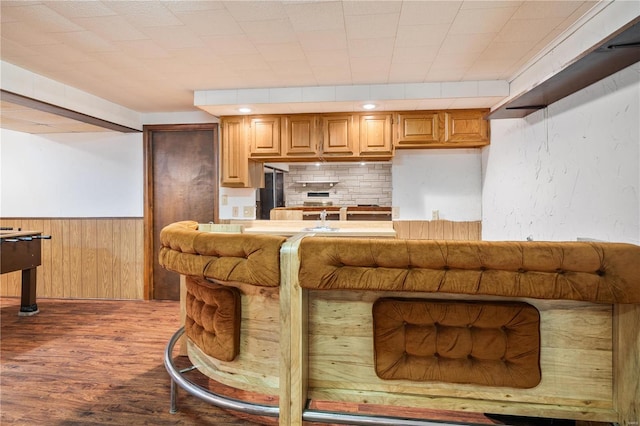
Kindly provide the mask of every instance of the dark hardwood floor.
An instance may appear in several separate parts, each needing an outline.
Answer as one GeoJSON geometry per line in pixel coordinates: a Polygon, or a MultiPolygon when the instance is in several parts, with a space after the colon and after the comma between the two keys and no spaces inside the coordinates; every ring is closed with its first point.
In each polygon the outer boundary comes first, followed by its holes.
{"type": "MultiPolygon", "coordinates": [[[[0,425],[52,425],[61,426],[84,425],[187,425],[246,426],[262,424],[278,424],[276,419],[259,419],[248,415],[242,418],[207,403],[179,390],[178,413],[170,414],[170,380],[162,361],[166,345],[179,326],[179,302],[161,301],[122,301],[38,299],[40,313],[30,317],[18,317],[19,298],[1,297],[0,305],[0,425]]],[[[383,414],[430,419],[437,422],[452,422],[481,425],[553,426],[608,426],[603,423],[559,421],[487,417],[479,414],[410,409],[399,407],[378,407],[366,404],[340,404],[311,401],[311,408],[358,413],[383,414]]],[[[250,395],[246,392],[229,390],[194,371],[187,374],[191,380],[201,385],[240,399],[278,404],[273,398],[250,395]]],[[[176,355],[176,365],[188,366],[188,359],[176,355]]]]}
{"type": "Polygon", "coordinates": [[[189,395],[179,390],[178,413],[169,414],[170,380],[162,362],[166,343],[179,326],[179,307],[177,302],[153,301],[103,301],[38,299],[40,313],[30,317],[18,317],[19,298],[4,298],[0,299],[0,425],[221,425],[236,426],[257,424],[237,417],[189,395]]]}

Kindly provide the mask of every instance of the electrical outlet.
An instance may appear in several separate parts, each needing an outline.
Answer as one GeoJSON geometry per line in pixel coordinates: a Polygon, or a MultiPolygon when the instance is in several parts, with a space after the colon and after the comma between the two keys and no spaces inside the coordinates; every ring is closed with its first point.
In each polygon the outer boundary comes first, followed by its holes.
{"type": "Polygon", "coordinates": [[[243,209],[243,216],[246,218],[253,217],[253,207],[249,206],[245,206],[243,209]]]}
{"type": "Polygon", "coordinates": [[[432,220],[439,220],[440,216],[439,218],[439,210],[432,210],[432,220]]]}
{"type": "Polygon", "coordinates": [[[233,206],[232,209],[232,217],[238,217],[239,215],[239,210],[238,206],[233,206]]]}
{"type": "Polygon", "coordinates": [[[392,207],[392,218],[394,219],[398,219],[400,215],[399,214],[399,207],[392,207]]]}
{"type": "Polygon", "coordinates": [[[227,205],[228,203],[228,197],[225,193],[223,196],[222,194],[221,203],[223,205],[227,205]]]}

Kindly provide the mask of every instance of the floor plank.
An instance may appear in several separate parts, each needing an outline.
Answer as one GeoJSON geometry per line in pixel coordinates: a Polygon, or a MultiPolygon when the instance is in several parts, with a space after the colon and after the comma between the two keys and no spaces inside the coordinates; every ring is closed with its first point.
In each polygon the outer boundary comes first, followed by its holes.
{"type": "MultiPolygon", "coordinates": [[[[29,317],[18,316],[20,299],[16,297],[0,297],[0,425],[25,425],[89,426],[96,425],[182,425],[251,426],[261,424],[276,425],[278,420],[230,413],[189,395],[184,390],[179,390],[178,413],[169,414],[170,382],[163,360],[166,344],[179,326],[179,303],[171,301],[116,301],[60,299],[38,299],[39,314],[29,317]]],[[[443,424],[454,422],[481,425],[552,426],[608,426],[606,424],[521,418],[500,418],[461,413],[376,406],[363,404],[342,404],[313,401],[309,405],[316,409],[368,414],[383,414],[432,419],[443,424]]],[[[272,398],[232,389],[211,381],[197,372],[189,372],[189,379],[202,386],[235,398],[274,405],[278,402],[272,398]]],[[[176,349],[176,364],[181,368],[188,366],[188,358],[179,356],[176,349]]]]}
{"type": "Polygon", "coordinates": [[[169,413],[170,380],[162,361],[166,343],[179,326],[179,307],[177,302],[153,301],[103,301],[38,299],[40,314],[29,317],[18,317],[19,298],[4,298],[0,299],[0,424],[23,425],[193,425],[240,426],[258,424],[237,417],[180,391],[177,414],[169,413]]]}

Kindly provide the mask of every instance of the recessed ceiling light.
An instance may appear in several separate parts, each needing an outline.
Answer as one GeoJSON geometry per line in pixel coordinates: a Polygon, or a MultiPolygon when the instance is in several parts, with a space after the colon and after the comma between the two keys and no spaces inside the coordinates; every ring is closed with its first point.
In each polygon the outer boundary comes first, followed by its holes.
{"type": "Polygon", "coordinates": [[[377,105],[369,103],[371,104],[366,104],[362,105],[363,108],[367,110],[375,109],[377,105]]]}
{"type": "Polygon", "coordinates": [[[241,113],[247,113],[251,112],[251,109],[247,107],[242,107],[237,110],[241,113]]]}

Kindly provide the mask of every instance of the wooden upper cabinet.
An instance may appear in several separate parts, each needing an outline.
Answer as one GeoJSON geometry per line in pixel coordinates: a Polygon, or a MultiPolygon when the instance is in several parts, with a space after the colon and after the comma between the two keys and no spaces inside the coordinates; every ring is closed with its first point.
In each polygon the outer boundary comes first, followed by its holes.
{"type": "Polygon", "coordinates": [[[252,116],[249,125],[250,153],[252,158],[277,157],[282,156],[281,145],[281,139],[280,134],[281,120],[280,116],[252,116]]]}
{"type": "Polygon", "coordinates": [[[323,115],[322,120],[322,135],[321,152],[324,157],[332,157],[353,156],[357,155],[356,144],[355,138],[357,133],[357,123],[352,113],[345,115],[323,115]]]}
{"type": "Polygon", "coordinates": [[[221,148],[220,152],[221,182],[221,186],[226,187],[258,187],[262,185],[263,174],[262,172],[263,168],[262,164],[249,160],[249,150],[246,133],[247,129],[246,118],[242,116],[226,117],[221,120],[221,148]]]}
{"type": "Polygon", "coordinates": [[[488,121],[483,118],[489,110],[451,110],[443,112],[444,118],[444,134],[443,142],[449,144],[472,144],[477,146],[489,144],[489,136],[488,121]]]}
{"type": "Polygon", "coordinates": [[[392,140],[392,128],[393,118],[391,113],[386,114],[371,114],[361,115],[359,121],[359,152],[360,156],[372,157],[370,156],[390,157],[393,151],[392,140]]]}
{"type": "Polygon", "coordinates": [[[398,148],[423,148],[427,145],[440,142],[439,133],[439,115],[437,111],[426,111],[418,113],[398,113],[396,118],[397,124],[394,144],[398,148]]]}
{"type": "Polygon", "coordinates": [[[317,158],[319,154],[319,141],[320,137],[319,126],[319,116],[315,115],[292,115],[283,117],[284,122],[283,127],[283,157],[308,158],[317,158]]]}
{"type": "Polygon", "coordinates": [[[398,112],[397,117],[396,131],[394,135],[394,148],[451,148],[478,147],[490,144],[489,131],[489,122],[483,118],[489,111],[488,109],[470,109],[467,110],[427,111],[405,112],[398,112]]]}

